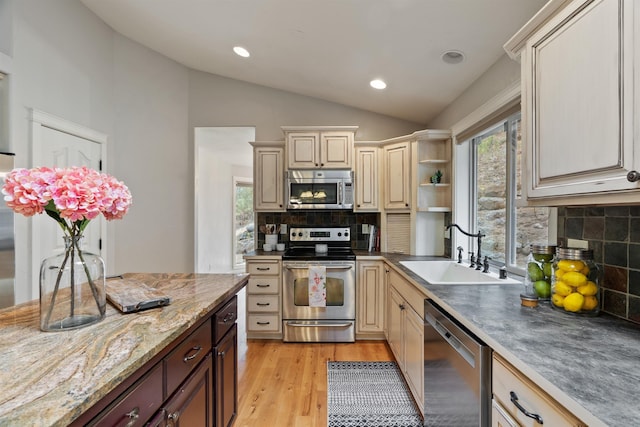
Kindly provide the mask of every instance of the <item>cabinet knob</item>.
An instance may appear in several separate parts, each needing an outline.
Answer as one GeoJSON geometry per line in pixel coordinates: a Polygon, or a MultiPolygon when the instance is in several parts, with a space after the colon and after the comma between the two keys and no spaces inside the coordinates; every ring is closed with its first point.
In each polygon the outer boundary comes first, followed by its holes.
{"type": "Polygon", "coordinates": [[[407,203],[404,205],[407,207],[409,207],[409,204],[407,203]]]}
{"type": "Polygon", "coordinates": [[[176,425],[176,421],[178,420],[180,414],[179,411],[175,411],[177,412],[172,413],[167,416],[168,423],[167,424],[168,427],[172,427],[176,425]]]}
{"type": "Polygon", "coordinates": [[[636,182],[640,180],[640,172],[634,171],[629,171],[627,175],[627,180],[630,182],[636,182]]]}

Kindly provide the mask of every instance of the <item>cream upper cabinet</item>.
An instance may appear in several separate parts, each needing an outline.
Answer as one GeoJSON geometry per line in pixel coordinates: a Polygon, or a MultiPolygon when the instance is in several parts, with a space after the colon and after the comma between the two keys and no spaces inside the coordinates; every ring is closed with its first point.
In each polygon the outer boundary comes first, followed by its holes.
{"type": "Polygon", "coordinates": [[[410,209],[411,195],[411,141],[405,141],[403,142],[395,143],[384,147],[384,209],[410,209]]]}
{"type": "Polygon", "coordinates": [[[522,68],[522,91],[523,133],[526,148],[525,187],[527,198],[534,203],[561,204],[627,202],[640,200],[640,174],[634,173],[640,169],[640,40],[640,5],[635,0],[552,0],[517,34],[504,47],[513,58],[520,56],[522,68]]]}
{"type": "Polygon", "coordinates": [[[380,338],[384,335],[385,321],[386,299],[386,285],[384,264],[383,261],[357,261],[357,282],[356,295],[357,293],[356,334],[358,339],[369,338],[380,338]]]}
{"type": "Polygon", "coordinates": [[[284,196],[284,148],[282,143],[259,143],[255,142],[251,144],[254,146],[254,211],[285,211],[284,196]]]}
{"type": "Polygon", "coordinates": [[[288,169],[315,169],[319,168],[336,169],[351,169],[353,161],[353,151],[355,131],[358,127],[350,126],[342,127],[282,127],[286,137],[286,145],[287,165],[288,169]]]}
{"type": "Polygon", "coordinates": [[[380,169],[379,162],[380,158],[378,146],[356,146],[355,151],[355,198],[354,211],[379,211],[380,206],[379,202],[380,196],[380,169]]]}

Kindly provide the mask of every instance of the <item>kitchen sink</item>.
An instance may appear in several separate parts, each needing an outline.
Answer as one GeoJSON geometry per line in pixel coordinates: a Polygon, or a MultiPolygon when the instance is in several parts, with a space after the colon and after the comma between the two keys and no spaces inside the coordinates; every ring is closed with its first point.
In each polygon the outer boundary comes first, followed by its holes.
{"type": "Polygon", "coordinates": [[[492,272],[484,273],[471,267],[465,263],[460,263],[451,260],[443,261],[401,261],[400,263],[432,285],[481,285],[504,284],[521,284],[520,281],[510,278],[500,279],[498,275],[492,272]]]}

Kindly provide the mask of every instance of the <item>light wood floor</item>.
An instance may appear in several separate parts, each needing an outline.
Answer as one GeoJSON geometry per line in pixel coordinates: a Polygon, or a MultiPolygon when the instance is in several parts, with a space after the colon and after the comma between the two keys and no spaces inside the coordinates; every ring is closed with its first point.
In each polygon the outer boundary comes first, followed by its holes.
{"type": "Polygon", "coordinates": [[[238,390],[239,408],[234,427],[274,426],[285,427],[327,427],[327,361],[384,361],[393,360],[392,354],[385,341],[359,341],[353,344],[297,343],[285,343],[269,340],[246,340],[239,336],[238,357],[238,390]]]}

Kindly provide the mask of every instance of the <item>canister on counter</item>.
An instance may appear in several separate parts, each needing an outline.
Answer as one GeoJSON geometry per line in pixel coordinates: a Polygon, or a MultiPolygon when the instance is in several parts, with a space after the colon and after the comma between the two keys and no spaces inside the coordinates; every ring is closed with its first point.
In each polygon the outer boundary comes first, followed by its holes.
{"type": "Polygon", "coordinates": [[[530,247],[530,252],[527,259],[527,270],[525,278],[525,290],[524,294],[531,297],[535,296],[542,301],[549,301],[551,293],[552,269],[554,255],[556,251],[556,245],[538,244],[532,244],[530,247]]]}
{"type": "Polygon", "coordinates": [[[557,248],[556,257],[553,264],[553,271],[551,291],[551,306],[555,309],[570,313],[585,315],[598,315],[600,308],[600,288],[599,284],[600,272],[593,259],[593,251],[588,249],[568,248],[557,248]]]}

